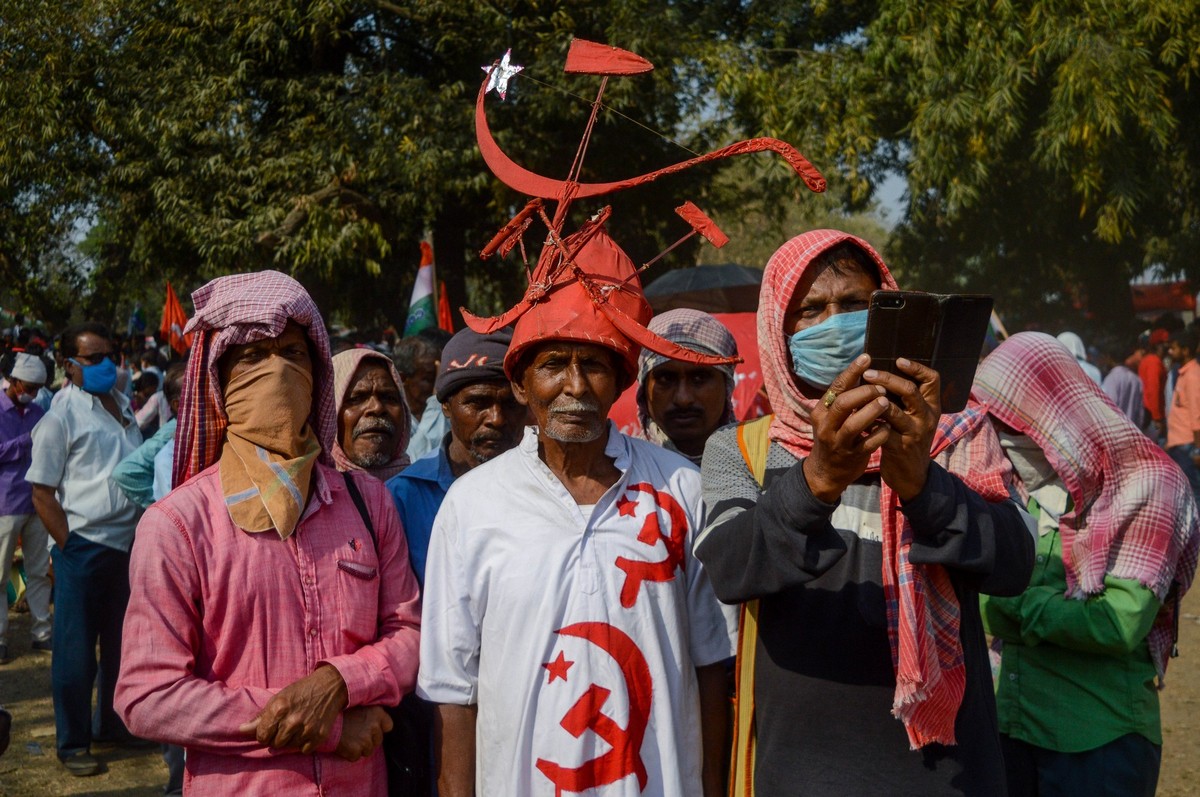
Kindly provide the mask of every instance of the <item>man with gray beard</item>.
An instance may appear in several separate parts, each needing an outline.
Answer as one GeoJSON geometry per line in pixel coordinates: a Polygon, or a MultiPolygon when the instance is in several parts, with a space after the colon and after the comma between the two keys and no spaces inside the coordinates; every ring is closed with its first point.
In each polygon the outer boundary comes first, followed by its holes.
{"type": "MultiPolygon", "coordinates": [[[[425,563],[434,519],[452,483],[468,471],[517,445],[528,416],[526,408],[516,401],[502,365],[513,333],[507,327],[485,336],[466,328],[456,333],[443,349],[432,394],[441,404],[441,415],[448,421],[449,431],[434,449],[387,482],[409,543],[410,562],[420,584],[424,585],[425,563]]],[[[433,761],[433,707],[415,695],[407,695],[400,709],[409,732],[408,744],[417,744],[429,752],[428,760],[433,761]]],[[[432,790],[425,777],[425,767],[409,767],[422,774],[411,793],[427,794],[432,790]]]]}
{"type": "Polygon", "coordinates": [[[513,333],[509,327],[484,336],[466,327],[454,335],[444,348],[434,386],[434,393],[449,424],[449,430],[437,448],[388,481],[387,486],[393,497],[408,539],[413,568],[419,582],[424,583],[425,560],[434,519],[451,484],[466,472],[512,448],[518,443],[528,417],[527,409],[515,399],[502,365],[513,333]]]}
{"type": "Polygon", "coordinates": [[[339,471],[364,471],[382,481],[389,479],[410,464],[405,452],[410,433],[410,418],[405,408],[402,379],[388,356],[367,348],[356,348],[340,352],[332,358],[334,373],[334,391],[338,424],[338,439],[331,453],[339,471]]]}
{"type": "Polygon", "coordinates": [[[606,417],[619,393],[633,383],[642,346],[701,362],[728,361],[681,350],[639,326],[651,317],[631,262],[603,233],[593,229],[584,244],[563,244],[577,259],[558,284],[538,279],[519,308],[491,321],[468,317],[468,324],[494,329],[519,312],[503,365],[515,398],[527,407],[535,420],[517,447],[464,474],[450,488],[433,524],[426,571],[419,696],[436,704],[440,796],[508,794],[544,797],[567,793],[603,794],[607,797],[713,797],[723,792],[719,773],[728,753],[721,744],[726,713],[724,661],[733,654],[735,630],[727,622],[692,547],[693,535],[706,523],[698,470],[685,459],[656,445],[621,434],[606,417]]]}

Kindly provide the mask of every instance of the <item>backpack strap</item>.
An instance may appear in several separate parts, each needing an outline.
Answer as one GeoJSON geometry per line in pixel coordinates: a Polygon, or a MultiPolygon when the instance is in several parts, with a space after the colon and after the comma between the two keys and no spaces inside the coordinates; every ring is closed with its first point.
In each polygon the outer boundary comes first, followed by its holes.
{"type": "MultiPolygon", "coordinates": [[[[730,778],[730,797],[753,797],[756,750],[756,733],[754,717],[754,679],[758,632],[757,627],[759,600],[755,599],[742,604],[740,615],[738,649],[735,674],[736,686],[733,749],[733,756],[730,778]]],[[[770,445],[769,430],[773,414],[737,425],[737,437],[739,449],[748,469],[761,488],[765,478],[767,458],[770,445]]]]}
{"type": "Polygon", "coordinates": [[[364,499],[353,478],[349,472],[343,472],[343,476],[349,493],[372,540],[373,546],[378,557],[378,542],[375,530],[368,511],[366,507],[364,499]]]}
{"type": "Polygon", "coordinates": [[[761,488],[764,482],[768,452],[770,444],[769,429],[774,415],[768,415],[739,424],[737,428],[737,438],[740,451],[750,472],[761,488]]]}

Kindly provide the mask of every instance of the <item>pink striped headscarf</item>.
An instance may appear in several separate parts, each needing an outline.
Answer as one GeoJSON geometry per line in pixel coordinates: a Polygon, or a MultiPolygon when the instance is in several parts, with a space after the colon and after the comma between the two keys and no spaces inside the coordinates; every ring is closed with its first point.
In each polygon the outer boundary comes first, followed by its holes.
{"type": "MultiPolygon", "coordinates": [[[[899,509],[899,499],[886,483],[881,484],[881,505],[883,561],[882,573],[889,637],[896,676],[892,713],[903,721],[913,749],[932,743],[955,744],[954,725],[965,689],[966,673],[960,636],[961,610],[947,571],[942,566],[913,564],[909,558],[914,530],[899,509]]],[[[851,242],[865,252],[878,267],[882,288],[895,289],[897,285],[878,253],[862,239],[836,230],[817,230],[793,238],[777,250],[765,267],[758,314],[758,340],[768,396],[775,414],[769,430],[770,438],[801,459],[811,452],[813,440],[811,413],[818,400],[801,395],[793,375],[784,321],[788,305],[805,273],[818,256],[841,243],[851,242]]],[[[983,412],[977,405],[957,415],[943,415],[933,441],[931,455],[987,501],[1007,501],[1011,469],[983,412]]],[[[878,472],[881,456],[877,451],[868,464],[868,472],[878,472]]]]}
{"type": "Polygon", "coordinates": [[[218,277],[192,293],[195,314],[186,325],[185,334],[196,332],[182,389],[175,442],[173,485],[178,486],[218,461],[228,424],[218,370],[219,359],[232,346],[280,336],[290,320],[305,328],[313,349],[314,398],[309,421],[321,445],[320,461],[332,467],[331,451],[336,439],[336,417],[333,396],[333,374],[328,336],[318,308],[302,285],[292,278],[274,270],[218,277]]]}
{"type": "Polygon", "coordinates": [[[1200,525],[1190,483],[1177,465],[1121,412],[1099,386],[1085,374],[1070,351],[1056,339],[1042,333],[1029,332],[1012,335],[980,364],[972,392],[998,420],[1035,441],[1069,492],[1074,506],[1059,519],[1068,598],[1082,599],[1103,592],[1105,575],[1138,581],[1164,602],[1149,636],[1150,650],[1161,677],[1173,642],[1175,606],[1166,597],[1174,584],[1180,597],[1192,584],[1200,551],[1200,525]]]}

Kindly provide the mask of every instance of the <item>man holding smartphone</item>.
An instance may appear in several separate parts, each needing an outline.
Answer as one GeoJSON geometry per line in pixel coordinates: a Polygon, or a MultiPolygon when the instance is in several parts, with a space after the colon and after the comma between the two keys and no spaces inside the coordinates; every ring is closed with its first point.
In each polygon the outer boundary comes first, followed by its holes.
{"type": "Polygon", "coordinates": [[[746,602],[740,658],[738,746],[745,749],[748,730],[755,734],[753,771],[736,774],[767,794],[1006,794],[992,686],[977,594],[1015,595],[1027,584],[1034,554],[1028,517],[1010,498],[1010,471],[984,414],[973,408],[956,415],[941,416],[939,375],[930,368],[898,358],[898,374],[874,370],[863,350],[868,302],[874,289],[897,287],[882,259],[866,242],[845,233],[823,229],[796,237],[779,249],[766,267],[759,306],[758,339],[773,418],[718,431],[707,444],[703,467],[705,498],[712,519],[695,548],[723,602],[746,602]],[[753,699],[752,723],[743,720],[753,699]]]}

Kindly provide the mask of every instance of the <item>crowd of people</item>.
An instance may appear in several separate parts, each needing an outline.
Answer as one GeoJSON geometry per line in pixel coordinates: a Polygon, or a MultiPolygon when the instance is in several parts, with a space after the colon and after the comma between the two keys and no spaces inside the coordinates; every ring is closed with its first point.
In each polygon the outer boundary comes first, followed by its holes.
{"type": "MultiPolygon", "coordinates": [[[[320,793],[442,795],[1153,795],[1162,754],[1159,693],[1200,549],[1200,370],[1193,328],[1155,329],[1098,363],[1075,334],[1016,333],[983,358],[966,411],[942,413],[938,372],[901,358],[895,374],[874,369],[862,346],[872,291],[898,287],[882,257],[863,239],[821,229],[788,240],[765,265],[756,335],[771,415],[738,421],[731,402],[738,343],[717,319],[694,309],[652,315],[628,260],[572,244],[590,278],[621,286],[604,293],[569,269],[552,290],[535,283],[512,324],[406,337],[390,347],[332,340],[315,302],[295,279],[270,271],[221,277],[194,292],[190,353],[171,363],[155,348],[124,356],[105,326],[78,323],[48,343],[14,339],[0,366],[0,547],[5,581],[19,540],[34,651],[50,651],[58,760],[74,776],[104,771],[93,744],[162,744],[169,792],[199,795],[320,793]],[[622,391],[634,390],[642,435],[623,435],[607,417],[622,391]]],[[[0,660],[10,660],[6,612],[0,614],[0,660]]]]}

